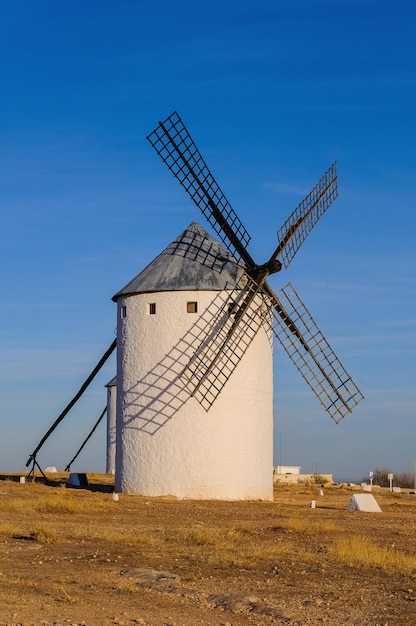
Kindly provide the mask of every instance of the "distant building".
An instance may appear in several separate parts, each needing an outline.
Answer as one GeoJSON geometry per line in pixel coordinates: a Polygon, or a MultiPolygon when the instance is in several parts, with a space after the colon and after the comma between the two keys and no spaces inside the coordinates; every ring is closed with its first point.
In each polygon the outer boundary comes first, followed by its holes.
{"type": "MultiPolygon", "coordinates": [[[[301,472],[301,466],[287,466],[279,465],[273,467],[273,479],[275,483],[290,484],[302,484],[309,481],[315,481],[315,473],[310,473],[306,474],[301,472]]],[[[319,476],[322,477],[322,482],[333,482],[333,474],[323,474],[319,473],[319,476]]]]}
{"type": "Polygon", "coordinates": [[[278,474],[279,475],[284,475],[288,474],[293,475],[299,475],[301,470],[301,466],[295,466],[277,465],[279,466],[274,466],[273,471],[274,469],[274,475],[278,474]]]}

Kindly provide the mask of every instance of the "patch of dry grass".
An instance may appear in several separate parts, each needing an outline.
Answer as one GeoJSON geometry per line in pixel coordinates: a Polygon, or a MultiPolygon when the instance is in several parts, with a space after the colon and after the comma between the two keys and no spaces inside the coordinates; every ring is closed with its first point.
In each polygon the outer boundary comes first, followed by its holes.
{"type": "Polygon", "coordinates": [[[215,567],[223,568],[236,567],[249,569],[263,563],[273,564],[282,554],[290,552],[292,548],[289,543],[277,542],[274,538],[264,537],[260,540],[251,533],[250,529],[235,527],[224,529],[197,526],[190,529],[175,540],[176,549],[179,554],[187,555],[191,560],[215,567]]]}
{"type": "Polygon", "coordinates": [[[74,528],[67,534],[67,538],[87,540],[95,540],[111,542],[115,546],[119,544],[140,545],[144,545],[156,547],[163,545],[163,540],[151,533],[139,530],[135,531],[116,528],[110,525],[101,525],[92,527],[74,528]]]}
{"type": "Polygon", "coordinates": [[[19,530],[14,523],[12,523],[6,520],[2,520],[1,522],[0,520],[0,535],[11,535],[16,534],[20,532],[19,530]]]}
{"type": "Polygon", "coordinates": [[[84,512],[85,508],[82,501],[77,500],[71,496],[70,492],[66,492],[62,490],[59,490],[46,497],[39,500],[35,505],[35,511],[42,513],[57,513],[62,514],[69,513],[71,514],[84,512]]]}
{"type": "Polygon", "coordinates": [[[15,575],[6,575],[2,573],[0,575],[0,582],[2,585],[19,586],[23,586],[23,585],[31,587],[36,587],[35,583],[26,577],[15,575]]]}
{"type": "Polygon", "coordinates": [[[89,492],[79,492],[72,490],[63,488],[61,489],[56,489],[45,497],[38,498],[34,504],[34,508],[37,512],[44,513],[75,514],[85,514],[98,513],[109,508],[112,504],[108,498],[103,498],[102,494],[98,494],[98,497],[93,498],[89,492]]]}
{"type": "Polygon", "coordinates": [[[331,533],[344,531],[343,527],[329,520],[314,518],[316,519],[305,518],[304,516],[300,517],[297,513],[280,521],[278,529],[282,529],[298,533],[307,533],[312,534],[327,533],[331,533]]]}
{"type": "Polygon", "coordinates": [[[229,542],[227,540],[227,534],[218,529],[201,527],[200,526],[192,528],[183,535],[182,539],[186,544],[191,545],[202,546],[213,545],[218,547],[223,546],[227,546],[229,542]]]}
{"type": "Polygon", "coordinates": [[[63,585],[59,585],[58,591],[62,594],[59,598],[59,595],[57,599],[66,602],[74,603],[78,602],[78,597],[72,595],[67,592],[63,585]]]}
{"type": "Polygon", "coordinates": [[[39,526],[34,528],[29,531],[29,537],[34,540],[40,543],[52,543],[61,542],[62,540],[54,529],[48,526],[39,526]]]}
{"type": "Polygon", "coordinates": [[[23,497],[2,497],[0,500],[0,507],[1,513],[11,513],[11,514],[29,511],[32,511],[31,502],[27,499],[23,497]]]}
{"type": "Polygon", "coordinates": [[[20,513],[33,512],[37,513],[80,514],[88,514],[99,512],[105,509],[111,505],[107,494],[93,494],[87,491],[80,491],[68,489],[62,486],[52,488],[39,484],[35,484],[28,483],[17,488],[15,484],[10,487],[7,480],[3,484],[8,489],[0,493],[0,513],[20,513]]]}
{"type": "Polygon", "coordinates": [[[408,574],[416,571],[416,556],[412,556],[405,553],[392,547],[382,547],[378,546],[372,541],[366,537],[354,536],[349,535],[338,539],[331,548],[332,554],[340,561],[350,566],[377,567],[387,571],[393,571],[408,574]]]}

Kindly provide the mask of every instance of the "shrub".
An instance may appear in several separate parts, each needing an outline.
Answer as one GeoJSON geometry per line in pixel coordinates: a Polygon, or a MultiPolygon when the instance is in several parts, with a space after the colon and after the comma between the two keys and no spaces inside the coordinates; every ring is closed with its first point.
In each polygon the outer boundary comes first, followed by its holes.
{"type": "Polygon", "coordinates": [[[29,533],[30,538],[41,543],[54,543],[59,541],[58,535],[55,530],[51,528],[46,526],[42,526],[31,530],[29,533]]]}
{"type": "Polygon", "coordinates": [[[323,476],[319,474],[313,474],[312,479],[313,483],[316,484],[323,485],[328,482],[327,481],[326,477],[323,476]]]}

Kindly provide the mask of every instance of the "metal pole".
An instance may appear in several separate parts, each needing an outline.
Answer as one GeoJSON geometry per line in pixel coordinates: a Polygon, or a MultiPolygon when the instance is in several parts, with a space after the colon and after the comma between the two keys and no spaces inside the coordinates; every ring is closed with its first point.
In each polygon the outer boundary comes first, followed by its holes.
{"type": "Polygon", "coordinates": [[[414,492],[416,495],[416,460],[414,461],[413,461],[412,465],[414,469],[414,492]]]}
{"type": "Polygon", "coordinates": [[[36,461],[36,455],[45,442],[74,405],[85,391],[94,378],[116,347],[116,338],[114,340],[99,362],[83,384],[75,396],[62,412],[42,438],[38,445],[27,461],[26,466],[28,467],[32,461],[36,461]]]}

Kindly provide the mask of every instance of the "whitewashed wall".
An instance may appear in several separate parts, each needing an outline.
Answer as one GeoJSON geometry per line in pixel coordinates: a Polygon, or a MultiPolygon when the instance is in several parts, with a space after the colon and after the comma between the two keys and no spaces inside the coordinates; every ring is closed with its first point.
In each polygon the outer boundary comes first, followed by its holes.
{"type": "Polygon", "coordinates": [[[273,499],[273,482],[272,350],[269,335],[261,329],[211,409],[207,412],[174,380],[184,362],[182,337],[217,293],[206,291],[178,291],[135,295],[118,298],[117,363],[117,429],[116,490],[123,493],[140,494],[151,496],[172,495],[182,498],[211,499],[273,499]],[[187,313],[187,301],[198,301],[198,314],[187,313]],[[149,315],[149,303],[156,303],[156,315],[149,315]]]}

